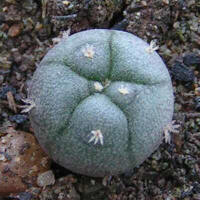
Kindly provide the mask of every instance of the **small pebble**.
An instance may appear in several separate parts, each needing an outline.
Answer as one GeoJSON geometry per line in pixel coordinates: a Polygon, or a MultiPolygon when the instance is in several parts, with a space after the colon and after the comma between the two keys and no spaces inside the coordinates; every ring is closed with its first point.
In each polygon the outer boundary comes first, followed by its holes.
{"type": "Polygon", "coordinates": [[[19,200],[31,200],[32,198],[32,194],[27,192],[21,192],[19,195],[19,200]]]}
{"type": "Polygon", "coordinates": [[[37,177],[37,182],[38,186],[43,187],[45,187],[49,185],[53,185],[55,182],[55,177],[52,171],[50,170],[47,171],[41,174],[37,177]]]}
{"type": "Polygon", "coordinates": [[[19,193],[20,200],[30,200],[30,195],[25,192],[28,187],[36,186],[37,182],[36,182],[38,175],[50,169],[50,165],[49,160],[46,155],[41,148],[32,134],[25,132],[16,131],[12,128],[6,130],[7,134],[4,136],[0,137],[0,150],[1,154],[0,169],[0,196],[6,196],[12,193],[17,194],[19,193]],[[48,161],[45,166],[41,164],[44,159],[48,159],[48,161]]]}
{"type": "Polygon", "coordinates": [[[11,67],[12,62],[7,59],[7,57],[0,57],[0,69],[7,70],[9,70],[11,67]]]}
{"type": "Polygon", "coordinates": [[[4,17],[3,13],[0,13],[0,26],[5,20],[5,15],[4,17]]]}
{"type": "Polygon", "coordinates": [[[7,98],[7,94],[9,91],[12,92],[13,95],[17,94],[16,93],[16,89],[13,87],[9,85],[7,85],[5,86],[0,88],[0,99],[2,99],[6,100],[7,98]]]}
{"type": "Polygon", "coordinates": [[[19,82],[22,78],[21,74],[17,72],[15,72],[16,78],[19,82]]]}
{"type": "Polygon", "coordinates": [[[10,116],[9,119],[11,122],[17,122],[15,123],[20,124],[26,121],[27,120],[27,116],[26,115],[16,114],[17,115],[10,116]]]}
{"type": "Polygon", "coordinates": [[[115,25],[110,29],[115,30],[126,30],[127,25],[128,27],[128,23],[127,19],[123,19],[123,20],[119,22],[117,24],[113,24],[115,25]]]}
{"type": "Polygon", "coordinates": [[[199,96],[195,98],[195,109],[198,111],[200,111],[200,97],[199,96]]]}
{"type": "Polygon", "coordinates": [[[28,68],[27,65],[23,64],[19,66],[19,70],[22,72],[26,72],[28,68]]]}
{"type": "Polygon", "coordinates": [[[2,75],[0,75],[0,84],[2,84],[4,80],[4,76],[2,75]]]}
{"type": "Polygon", "coordinates": [[[200,55],[199,55],[192,53],[190,54],[188,54],[183,57],[183,60],[184,64],[188,65],[186,66],[195,65],[199,65],[200,63],[200,55]]]}
{"type": "Polygon", "coordinates": [[[20,63],[22,61],[22,57],[18,50],[15,48],[12,49],[12,54],[13,58],[16,63],[20,63]]]}
{"type": "Polygon", "coordinates": [[[20,35],[20,34],[22,30],[22,25],[20,24],[16,24],[12,25],[9,29],[8,34],[10,37],[15,37],[19,35],[20,35]]]}
{"type": "Polygon", "coordinates": [[[174,79],[185,82],[193,82],[195,78],[194,71],[182,63],[178,61],[175,61],[175,62],[171,69],[171,74],[173,75],[174,79]]]}

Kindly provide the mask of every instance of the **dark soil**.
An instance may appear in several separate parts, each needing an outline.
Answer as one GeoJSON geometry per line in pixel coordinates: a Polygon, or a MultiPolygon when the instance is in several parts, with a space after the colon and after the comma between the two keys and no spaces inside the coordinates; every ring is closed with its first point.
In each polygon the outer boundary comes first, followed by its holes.
{"type": "Polygon", "coordinates": [[[170,144],[163,143],[157,151],[138,168],[119,176],[107,177],[101,179],[91,178],[75,174],[61,167],[54,163],[51,167],[56,177],[56,185],[43,188],[31,188],[25,192],[6,198],[13,199],[28,200],[33,199],[50,200],[61,199],[65,200],[69,199],[92,200],[102,199],[113,200],[200,200],[200,194],[200,95],[200,0],[127,0],[123,1],[104,0],[100,1],[88,0],[72,0],[68,1],[58,0],[0,0],[0,132],[4,132],[10,125],[17,130],[32,132],[27,114],[22,114],[20,106],[24,104],[21,99],[26,98],[28,88],[32,75],[40,61],[50,48],[54,46],[56,40],[63,35],[63,31],[72,30],[70,34],[93,28],[105,28],[122,30],[130,32],[149,42],[156,39],[159,48],[158,52],[166,64],[172,77],[175,97],[175,107],[174,120],[181,125],[178,133],[172,133],[172,140],[170,144]]]}

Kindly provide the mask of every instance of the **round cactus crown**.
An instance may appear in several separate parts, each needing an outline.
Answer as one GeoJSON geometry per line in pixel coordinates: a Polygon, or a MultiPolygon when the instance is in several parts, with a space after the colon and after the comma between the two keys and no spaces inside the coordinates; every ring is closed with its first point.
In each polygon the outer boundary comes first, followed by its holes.
{"type": "Polygon", "coordinates": [[[29,94],[29,98],[34,102],[35,106],[30,113],[30,118],[36,135],[39,141],[44,148],[56,162],[75,172],[93,176],[102,176],[110,174],[118,174],[130,169],[142,163],[160,144],[162,139],[162,132],[164,128],[171,120],[173,112],[173,95],[170,77],[168,72],[162,60],[155,51],[156,47],[149,45],[137,37],[129,33],[119,31],[98,29],[81,32],[64,39],[52,49],[48,53],[44,58],[35,73],[33,79],[29,94]]]}

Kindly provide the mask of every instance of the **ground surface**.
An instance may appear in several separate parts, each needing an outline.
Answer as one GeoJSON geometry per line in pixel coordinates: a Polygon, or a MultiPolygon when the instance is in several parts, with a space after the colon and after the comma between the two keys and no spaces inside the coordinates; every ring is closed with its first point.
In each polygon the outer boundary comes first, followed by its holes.
{"type": "MultiPolygon", "coordinates": [[[[158,52],[162,57],[168,68],[172,77],[175,96],[175,109],[174,120],[181,125],[178,133],[172,133],[172,139],[170,144],[163,143],[157,151],[137,169],[123,175],[101,179],[96,179],[74,174],[53,163],[51,169],[56,177],[56,185],[44,187],[31,187],[25,192],[15,195],[15,199],[27,200],[32,199],[51,200],[55,199],[90,200],[104,199],[121,200],[135,199],[142,200],[159,200],[200,199],[200,133],[199,129],[200,121],[200,77],[199,73],[200,67],[200,0],[136,0],[116,1],[118,5],[113,4],[112,0],[98,1],[75,1],[50,0],[46,5],[46,1],[32,0],[0,0],[0,129],[1,135],[5,133],[7,129],[11,127],[16,130],[20,130],[33,133],[26,113],[22,114],[20,106],[24,104],[21,99],[26,98],[29,83],[37,65],[46,53],[56,42],[62,36],[62,32],[71,29],[71,33],[92,28],[111,28],[131,32],[149,42],[156,39],[159,48],[158,52]],[[57,19],[63,15],[67,16],[62,21],[57,19]]],[[[14,199],[12,196],[7,198],[14,199]]]]}

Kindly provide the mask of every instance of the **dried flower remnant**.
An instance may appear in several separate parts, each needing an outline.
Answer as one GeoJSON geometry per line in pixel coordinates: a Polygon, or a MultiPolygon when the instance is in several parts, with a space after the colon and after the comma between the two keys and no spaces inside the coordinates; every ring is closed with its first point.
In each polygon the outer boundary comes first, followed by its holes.
{"type": "Polygon", "coordinates": [[[129,94],[129,92],[127,88],[123,86],[121,86],[118,90],[121,94],[125,95],[129,94]]]}
{"type": "Polygon", "coordinates": [[[52,38],[53,45],[58,44],[61,40],[61,38],[59,37],[54,37],[56,38],[52,38]]]}
{"type": "Polygon", "coordinates": [[[82,51],[85,57],[92,59],[93,58],[95,53],[94,48],[94,46],[92,45],[86,44],[86,47],[83,48],[82,51]]]}
{"type": "Polygon", "coordinates": [[[67,6],[71,3],[70,2],[66,0],[61,2],[63,3],[63,4],[67,6]]]}
{"type": "Polygon", "coordinates": [[[69,37],[71,29],[70,28],[66,31],[64,31],[59,34],[59,36],[52,39],[54,45],[58,43],[63,39],[67,39],[69,37]]]}
{"type": "Polygon", "coordinates": [[[99,141],[102,146],[103,144],[103,136],[101,131],[99,130],[94,130],[92,131],[91,132],[92,136],[88,142],[89,142],[89,143],[94,141],[94,144],[97,144],[99,141]]]}
{"type": "Polygon", "coordinates": [[[158,47],[160,46],[156,45],[156,41],[154,40],[153,39],[150,43],[149,47],[146,48],[146,50],[148,53],[152,53],[157,50],[160,48],[158,47]]]}
{"type": "Polygon", "coordinates": [[[70,27],[67,31],[63,31],[62,34],[62,38],[63,38],[67,39],[69,36],[71,31],[70,27]]]}
{"type": "Polygon", "coordinates": [[[101,83],[97,82],[95,82],[94,85],[95,89],[100,92],[102,91],[104,87],[103,87],[101,83]]]}
{"type": "Polygon", "coordinates": [[[27,104],[28,104],[30,105],[25,105],[21,106],[21,108],[25,108],[20,112],[22,113],[26,113],[33,109],[35,106],[36,108],[36,105],[32,100],[28,99],[22,99],[23,102],[27,104]]]}
{"type": "Polygon", "coordinates": [[[111,82],[111,81],[107,79],[103,82],[104,88],[105,88],[109,86],[111,82]]]}
{"type": "Polygon", "coordinates": [[[170,144],[171,140],[171,136],[170,133],[179,133],[179,131],[177,129],[181,126],[179,124],[175,124],[175,120],[172,121],[172,122],[167,125],[164,129],[164,139],[165,143],[166,143],[170,144]]]}

